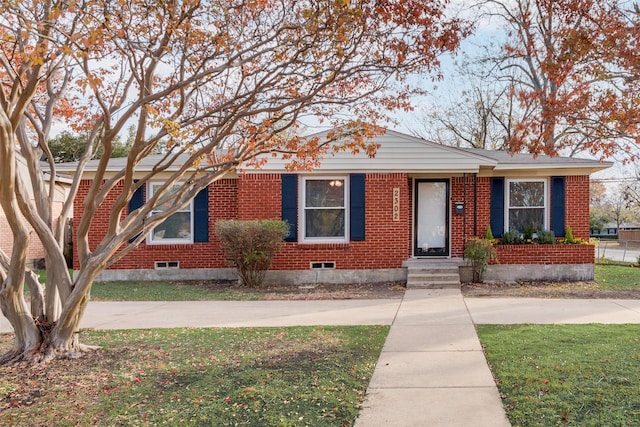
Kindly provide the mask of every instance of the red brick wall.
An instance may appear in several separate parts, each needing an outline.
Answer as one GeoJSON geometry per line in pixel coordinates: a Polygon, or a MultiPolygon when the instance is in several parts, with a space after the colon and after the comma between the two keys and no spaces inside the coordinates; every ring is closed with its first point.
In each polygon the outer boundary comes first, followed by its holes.
{"type": "Polygon", "coordinates": [[[259,219],[281,219],[281,179],[279,174],[243,174],[238,181],[238,219],[242,220],[259,219]]]}
{"type": "MultiPolygon", "coordinates": [[[[412,254],[413,240],[412,206],[413,200],[413,180],[403,173],[368,173],[366,177],[366,240],[339,244],[318,244],[284,243],[275,258],[273,269],[284,270],[309,270],[311,262],[336,262],[336,269],[358,269],[397,268],[412,254]],[[393,188],[400,189],[400,221],[393,221],[393,188]]],[[[209,192],[209,209],[210,215],[209,242],[189,245],[142,245],[111,268],[116,269],[154,269],[154,261],[180,261],[180,268],[211,268],[226,267],[214,233],[214,222],[219,219],[281,219],[281,174],[243,174],[237,179],[222,179],[213,184],[209,192]]],[[[451,178],[451,256],[461,257],[465,240],[476,234],[483,238],[490,221],[490,177],[478,177],[474,188],[474,177],[470,174],[465,181],[463,177],[451,178]],[[465,215],[455,215],[454,210],[455,202],[466,201],[465,215]],[[478,198],[474,205],[474,193],[478,198]]],[[[528,263],[536,261],[542,263],[593,263],[593,247],[582,245],[527,245],[523,246],[500,246],[500,263],[528,263]],[[540,250],[548,252],[537,257],[540,250]]],[[[572,227],[575,237],[588,237],[589,180],[587,176],[566,178],[566,225],[572,227]]],[[[102,207],[93,219],[89,245],[94,249],[106,231],[110,210],[102,207]]],[[[83,181],[74,207],[77,226],[90,181],[83,181]]],[[[112,202],[117,195],[117,188],[108,200],[112,202]]],[[[77,254],[74,253],[74,267],[78,268],[77,254]]]]}
{"type": "Polygon", "coordinates": [[[276,257],[273,268],[281,270],[309,270],[311,262],[335,262],[336,269],[354,269],[399,268],[410,252],[410,228],[406,225],[411,223],[409,215],[411,211],[409,180],[406,175],[401,173],[389,174],[375,174],[366,174],[365,182],[366,240],[339,244],[315,244],[285,243],[276,257]],[[400,188],[400,214],[399,221],[393,221],[393,188],[400,188]]]}
{"type": "MultiPolygon", "coordinates": [[[[565,181],[565,228],[570,226],[576,238],[589,239],[589,176],[566,176],[565,181]]],[[[477,237],[484,237],[490,222],[490,191],[491,177],[479,177],[477,181],[477,192],[478,196],[477,209],[477,237]]],[[[467,223],[465,236],[469,237],[473,236],[473,177],[467,177],[467,201],[465,215],[467,223]]],[[[463,177],[455,177],[451,179],[452,195],[452,213],[454,202],[463,200],[463,177]]],[[[452,214],[452,230],[462,230],[462,216],[452,214]]],[[[458,235],[452,233],[452,256],[456,254],[460,247],[458,243],[460,239],[458,235]]]]}
{"type": "Polygon", "coordinates": [[[451,204],[450,208],[451,216],[451,255],[454,257],[461,257],[464,249],[464,243],[470,238],[475,236],[484,237],[490,222],[490,178],[486,177],[476,178],[475,185],[473,175],[468,175],[465,182],[465,177],[453,177],[451,180],[451,204]],[[464,215],[455,214],[455,202],[465,202],[465,210],[464,215]],[[474,198],[477,194],[477,202],[474,203],[474,198]]]}
{"type": "Polygon", "coordinates": [[[498,260],[497,264],[593,264],[595,257],[595,245],[569,244],[544,245],[540,244],[532,244],[530,245],[495,245],[498,260]]]}
{"type": "Polygon", "coordinates": [[[589,209],[590,195],[589,176],[567,176],[565,180],[565,229],[571,226],[574,237],[579,238],[588,239],[590,234],[589,221],[589,209]]]}
{"type": "MultiPolygon", "coordinates": [[[[214,222],[219,219],[235,219],[238,215],[238,179],[221,179],[213,184],[209,191],[209,241],[205,243],[162,245],[150,245],[143,243],[134,251],[109,268],[114,269],[154,269],[156,261],[179,261],[181,268],[212,268],[227,267],[214,234],[214,222]]],[[[91,249],[95,248],[106,233],[110,213],[109,208],[116,198],[121,187],[117,187],[108,197],[105,207],[101,207],[92,219],[89,242],[91,249]]],[[[74,221],[74,235],[76,232],[84,201],[91,182],[83,179],[74,205],[74,209],[76,221],[74,221]]],[[[76,250],[74,248],[74,268],[78,268],[79,264],[76,250]]]]}
{"type": "MultiPolygon", "coordinates": [[[[335,262],[337,269],[399,268],[410,252],[410,215],[411,211],[409,181],[405,174],[366,174],[366,241],[357,241],[341,244],[314,244],[284,243],[275,258],[273,268],[283,270],[309,269],[311,262],[335,262]],[[393,188],[400,188],[400,221],[393,221],[393,188]]],[[[237,179],[229,179],[217,181],[209,192],[210,227],[208,243],[198,243],[191,245],[148,245],[144,243],[135,251],[110,268],[115,269],[153,269],[155,261],[180,261],[180,268],[208,268],[225,267],[213,230],[213,224],[217,219],[250,218],[281,219],[281,177],[277,174],[246,174],[237,179]]],[[[101,209],[93,219],[90,238],[91,248],[95,247],[105,233],[109,215],[108,209],[101,209]]],[[[80,213],[90,182],[84,180],[75,205],[77,216],[80,213]]],[[[77,254],[74,254],[74,267],[78,267],[77,254]]],[[[109,199],[113,201],[117,195],[115,191],[109,199]]]]}

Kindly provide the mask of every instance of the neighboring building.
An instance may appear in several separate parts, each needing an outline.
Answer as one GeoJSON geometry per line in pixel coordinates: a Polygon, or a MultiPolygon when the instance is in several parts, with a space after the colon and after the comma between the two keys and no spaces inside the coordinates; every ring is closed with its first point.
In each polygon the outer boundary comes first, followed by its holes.
{"type": "MultiPolygon", "coordinates": [[[[30,240],[27,255],[27,262],[29,267],[42,268],[45,254],[43,246],[34,230],[30,228],[30,240]]],[[[62,177],[56,177],[54,188],[53,207],[53,216],[54,224],[58,218],[67,195],[70,185],[70,179],[62,177]]],[[[13,245],[13,235],[10,229],[5,215],[2,209],[0,209],[0,247],[7,255],[11,256],[13,245]]],[[[22,178],[25,183],[31,197],[33,199],[31,182],[28,169],[24,158],[18,155],[17,158],[17,172],[22,178]]],[[[48,165],[43,164],[45,181],[48,185],[50,178],[48,171],[48,165]]]]}
{"type": "MultiPolygon", "coordinates": [[[[392,131],[372,141],[380,145],[376,157],[341,152],[328,156],[314,172],[287,173],[283,160],[271,159],[259,170],[247,168],[221,179],[199,194],[190,205],[150,233],[145,242],[101,275],[102,280],[175,278],[190,279],[233,278],[233,270],[226,265],[214,233],[214,222],[220,219],[284,219],[292,225],[290,234],[275,259],[267,280],[294,283],[330,282],[335,283],[406,280],[415,260],[461,261],[465,242],[473,236],[484,236],[489,225],[495,237],[500,237],[504,231],[528,226],[553,231],[560,238],[570,226],[576,238],[589,239],[589,174],[610,166],[597,161],[488,151],[444,146],[392,131]]],[[[499,264],[492,265],[486,275],[487,280],[518,280],[555,279],[587,280],[593,278],[594,249],[593,245],[498,246],[499,264]]],[[[75,216],[80,217],[84,199],[92,178],[92,163],[86,171],[75,205],[75,216]]],[[[96,215],[90,242],[97,243],[108,219],[96,215]]],[[[134,196],[129,209],[136,209],[155,188],[152,182],[145,190],[134,196]]],[[[135,170],[142,175],[151,167],[154,159],[149,158],[135,170]]],[[[109,170],[118,170],[126,159],[111,159],[109,170]]],[[[73,173],[73,163],[59,168],[73,173]]],[[[76,255],[73,267],[78,267],[76,255]]]]}
{"type": "Polygon", "coordinates": [[[602,230],[598,230],[591,228],[590,231],[590,235],[593,237],[618,237],[618,225],[614,222],[611,222],[604,224],[602,230]]]}

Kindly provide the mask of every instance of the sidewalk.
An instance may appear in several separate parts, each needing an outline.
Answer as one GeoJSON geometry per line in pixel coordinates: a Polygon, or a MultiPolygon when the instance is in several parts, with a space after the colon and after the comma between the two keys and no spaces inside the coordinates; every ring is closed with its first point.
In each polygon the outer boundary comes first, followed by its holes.
{"type": "Polygon", "coordinates": [[[363,409],[355,423],[356,427],[391,426],[452,426],[497,427],[510,425],[503,410],[498,391],[486,361],[470,315],[459,290],[455,289],[437,290],[407,290],[399,311],[388,336],[367,391],[363,409]]]}
{"type": "MultiPolygon", "coordinates": [[[[602,300],[510,298],[463,298],[458,289],[432,290],[408,289],[403,299],[371,300],[267,301],[135,302],[90,302],[80,328],[109,329],[192,327],[241,327],[319,325],[392,325],[367,391],[363,409],[356,421],[356,427],[463,426],[486,427],[509,426],[494,382],[476,334],[474,324],[561,323],[640,323],[640,300],[602,300]]],[[[10,324],[0,315],[0,333],[11,332],[10,324]]]]}

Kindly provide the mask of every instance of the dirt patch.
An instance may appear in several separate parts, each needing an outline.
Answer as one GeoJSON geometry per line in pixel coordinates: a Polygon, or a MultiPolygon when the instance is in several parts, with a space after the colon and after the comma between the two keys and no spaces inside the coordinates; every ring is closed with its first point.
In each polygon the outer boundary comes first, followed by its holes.
{"type": "Polygon", "coordinates": [[[369,283],[355,284],[323,284],[301,285],[267,285],[256,288],[247,288],[238,286],[236,281],[223,282],[217,281],[201,281],[197,282],[185,282],[192,286],[197,286],[213,292],[228,292],[232,293],[256,295],[265,300],[327,300],[350,299],[395,299],[402,298],[406,289],[404,282],[369,283]]]}
{"type": "MultiPolygon", "coordinates": [[[[259,299],[266,300],[329,300],[352,299],[398,299],[402,298],[406,289],[404,282],[349,284],[278,285],[268,285],[258,288],[246,288],[237,286],[237,282],[203,281],[193,282],[184,282],[185,285],[202,287],[212,292],[224,292],[243,296],[255,296],[259,299]]],[[[534,298],[619,299],[640,299],[640,291],[626,291],[604,290],[598,287],[597,283],[592,281],[583,282],[528,282],[506,283],[467,283],[460,286],[464,297],[527,297],[534,298]]]]}
{"type": "Polygon", "coordinates": [[[519,282],[515,283],[473,283],[463,284],[461,288],[463,296],[468,297],[519,297],[542,298],[607,299],[640,299],[640,291],[616,291],[599,289],[596,282],[519,282]]]}

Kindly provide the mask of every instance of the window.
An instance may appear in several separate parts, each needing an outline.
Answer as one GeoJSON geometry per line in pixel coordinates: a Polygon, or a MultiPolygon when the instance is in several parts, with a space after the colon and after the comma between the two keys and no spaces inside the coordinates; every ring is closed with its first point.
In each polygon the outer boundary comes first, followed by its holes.
{"type": "MultiPolygon", "coordinates": [[[[193,243],[193,200],[190,203],[167,218],[164,223],[154,228],[150,234],[149,243],[158,244],[193,243]]],[[[163,183],[159,182],[153,182],[149,184],[148,191],[150,199],[162,187],[163,183]]],[[[169,201],[164,204],[157,207],[152,213],[153,214],[167,210],[172,206],[172,202],[169,201]]],[[[169,194],[178,190],[181,184],[176,184],[169,190],[169,194]]]]}
{"type": "Polygon", "coordinates": [[[547,198],[547,185],[546,180],[512,180],[508,181],[508,188],[506,196],[506,210],[505,219],[507,223],[506,230],[514,230],[522,232],[527,228],[532,228],[534,232],[540,230],[547,230],[547,224],[546,202],[547,198]]]}
{"type": "Polygon", "coordinates": [[[346,177],[330,177],[326,178],[303,178],[302,195],[302,210],[301,214],[303,229],[302,240],[317,242],[326,241],[330,242],[341,241],[347,241],[347,205],[347,191],[348,183],[346,177]]]}

